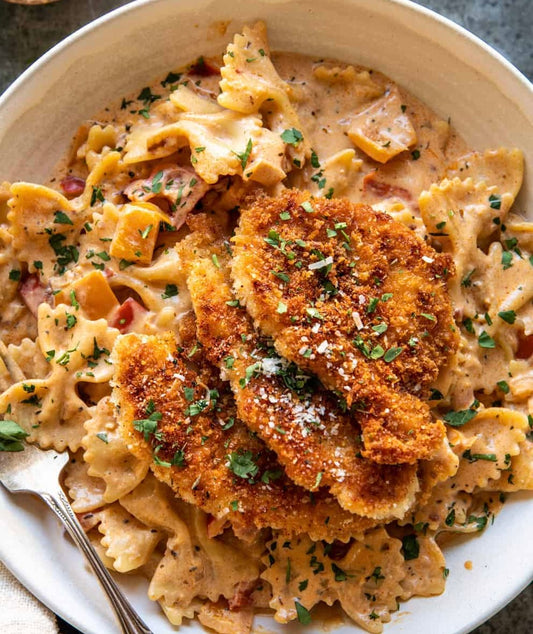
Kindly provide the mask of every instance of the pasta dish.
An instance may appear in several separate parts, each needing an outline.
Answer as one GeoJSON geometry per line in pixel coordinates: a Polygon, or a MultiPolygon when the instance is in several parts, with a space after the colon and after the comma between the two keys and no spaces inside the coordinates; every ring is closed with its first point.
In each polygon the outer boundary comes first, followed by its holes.
{"type": "Polygon", "coordinates": [[[277,622],[308,624],[324,615],[317,604],[341,607],[344,616],[369,632],[380,632],[403,601],[443,593],[448,573],[442,547],[453,534],[483,532],[512,492],[533,488],[532,430],[533,424],[533,227],[512,208],[523,179],[523,154],[513,147],[471,151],[452,126],[384,74],[360,66],[295,54],[270,52],[264,23],[258,22],[236,34],[221,57],[200,58],[113,104],[79,128],[70,151],[47,185],[19,182],[1,184],[1,337],[25,379],[14,384],[6,367],[0,367],[0,450],[21,450],[20,439],[71,453],[63,483],[82,526],[107,567],[122,573],[140,573],[149,580],[148,593],[175,626],[190,618],[222,634],[247,634],[258,612],[271,614],[277,622]]]}

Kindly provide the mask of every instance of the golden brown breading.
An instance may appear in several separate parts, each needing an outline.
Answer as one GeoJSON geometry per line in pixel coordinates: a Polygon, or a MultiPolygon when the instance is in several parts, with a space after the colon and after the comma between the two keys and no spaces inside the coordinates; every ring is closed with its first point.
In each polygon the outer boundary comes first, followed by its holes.
{"type": "Polygon", "coordinates": [[[454,270],[451,258],[434,251],[409,230],[387,215],[345,200],[312,199],[307,193],[290,190],[277,199],[261,195],[249,200],[241,211],[240,223],[236,234],[232,269],[237,295],[264,333],[273,337],[279,353],[302,368],[317,375],[325,386],[336,391],[356,410],[363,431],[364,455],[375,461],[388,464],[411,463],[431,457],[445,436],[442,422],[432,420],[428,406],[420,398],[457,345],[451,306],[446,289],[446,278],[454,270]]]}
{"type": "Polygon", "coordinates": [[[113,352],[116,368],[114,398],[119,407],[119,420],[121,431],[133,452],[139,456],[153,455],[155,462],[152,469],[157,478],[167,483],[183,499],[220,519],[228,518],[237,536],[246,539],[253,538],[259,529],[269,527],[293,533],[307,533],[315,540],[344,541],[374,525],[374,521],[354,515],[341,509],[335,500],[324,489],[312,494],[292,483],[285,474],[271,451],[237,419],[232,393],[222,384],[214,388],[201,382],[199,375],[188,367],[189,360],[179,353],[173,335],[155,336],[129,334],[118,339],[113,352]]]}
{"type": "Polygon", "coordinates": [[[246,312],[238,306],[230,286],[227,252],[215,235],[205,233],[209,228],[204,225],[203,230],[186,238],[178,249],[188,271],[187,281],[197,321],[198,340],[202,345],[202,351],[214,365],[218,365],[232,386],[240,419],[276,453],[288,476],[299,485],[311,490],[326,485],[344,508],[358,514],[378,519],[401,518],[413,502],[418,486],[415,466],[379,465],[361,457],[360,429],[350,413],[342,410],[338,400],[321,386],[317,380],[300,371],[296,365],[280,358],[269,341],[257,335],[246,312]]]}

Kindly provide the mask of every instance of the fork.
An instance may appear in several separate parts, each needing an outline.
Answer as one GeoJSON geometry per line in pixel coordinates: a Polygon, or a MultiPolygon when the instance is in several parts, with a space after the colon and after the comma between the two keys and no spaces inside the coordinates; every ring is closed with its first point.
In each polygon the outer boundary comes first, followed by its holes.
{"type": "MultiPolygon", "coordinates": [[[[59,478],[62,470],[69,460],[68,452],[60,453],[53,450],[42,450],[35,445],[24,443],[24,450],[19,452],[0,451],[0,482],[12,493],[33,493],[40,497],[57,516],[87,560],[106,594],[124,634],[152,634],[152,632],[137,614],[119,588],[101,561],[80,525],[59,483],[59,478]]],[[[0,356],[14,381],[23,380],[24,376],[18,366],[10,356],[1,340],[0,343],[0,356]]]]}

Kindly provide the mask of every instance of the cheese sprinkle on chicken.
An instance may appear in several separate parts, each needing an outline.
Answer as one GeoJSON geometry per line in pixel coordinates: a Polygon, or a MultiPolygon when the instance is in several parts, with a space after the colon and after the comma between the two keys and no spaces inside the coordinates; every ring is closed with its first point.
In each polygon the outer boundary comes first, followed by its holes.
{"type": "Polygon", "coordinates": [[[428,405],[423,400],[432,381],[457,347],[451,304],[446,289],[446,279],[454,273],[451,257],[436,252],[409,230],[386,214],[342,199],[314,199],[304,192],[289,189],[276,199],[259,194],[243,205],[236,235],[232,268],[236,294],[262,332],[272,338],[279,354],[317,376],[326,387],[334,391],[355,411],[362,430],[364,457],[385,464],[413,463],[432,456],[444,437],[444,424],[432,419],[428,405]]]}

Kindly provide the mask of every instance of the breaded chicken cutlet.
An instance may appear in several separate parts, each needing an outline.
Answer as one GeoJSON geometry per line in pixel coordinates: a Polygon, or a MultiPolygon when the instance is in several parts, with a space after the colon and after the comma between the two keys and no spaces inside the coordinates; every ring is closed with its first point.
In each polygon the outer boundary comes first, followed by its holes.
{"type": "Polygon", "coordinates": [[[385,464],[414,463],[420,459],[429,459],[441,444],[445,433],[443,423],[432,419],[428,405],[421,398],[458,345],[445,279],[454,272],[450,256],[437,253],[408,229],[387,215],[342,199],[314,199],[304,192],[288,190],[276,199],[262,194],[248,200],[242,208],[233,248],[232,273],[236,294],[263,333],[273,338],[277,352],[304,370],[315,374],[326,387],[335,391],[355,410],[362,429],[364,457],[385,464]]]}
{"type": "Polygon", "coordinates": [[[379,465],[361,457],[360,429],[349,412],[344,411],[333,394],[325,390],[315,378],[304,374],[296,365],[281,358],[267,340],[258,336],[247,313],[239,306],[231,289],[228,254],[215,228],[207,221],[201,230],[187,237],[178,248],[187,276],[187,281],[197,321],[197,332],[202,351],[214,365],[218,365],[231,384],[241,420],[274,451],[289,477],[299,485],[313,491],[327,486],[343,508],[364,516],[385,520],[402,517],[413,502],[418,486],[415,465],[379,465]]]}
{"type": "Polygon", "coordinates": [[[148,457],[155,476],[170,486],[180,498],[199,507],[219,520],[230,522],[238,538],[253,539],[259,530],[268,527],[291,533],[308,533],[313,540],[346,541],[377,523],[341,509],[336,500],[324,489],[311,493],[293,483],[285,474],[274,454],[238,419],[232,394],[224,383],[206,385],[204,376],[213,377],[209,372],[200,374],[191,368],[189,356],[178,349],[173,335],[145,335],[129,334],[118,339],[112,356],[116,367],[113,399],[118,406],[121,432],[133,453],[143,458],[148,457]]]}

